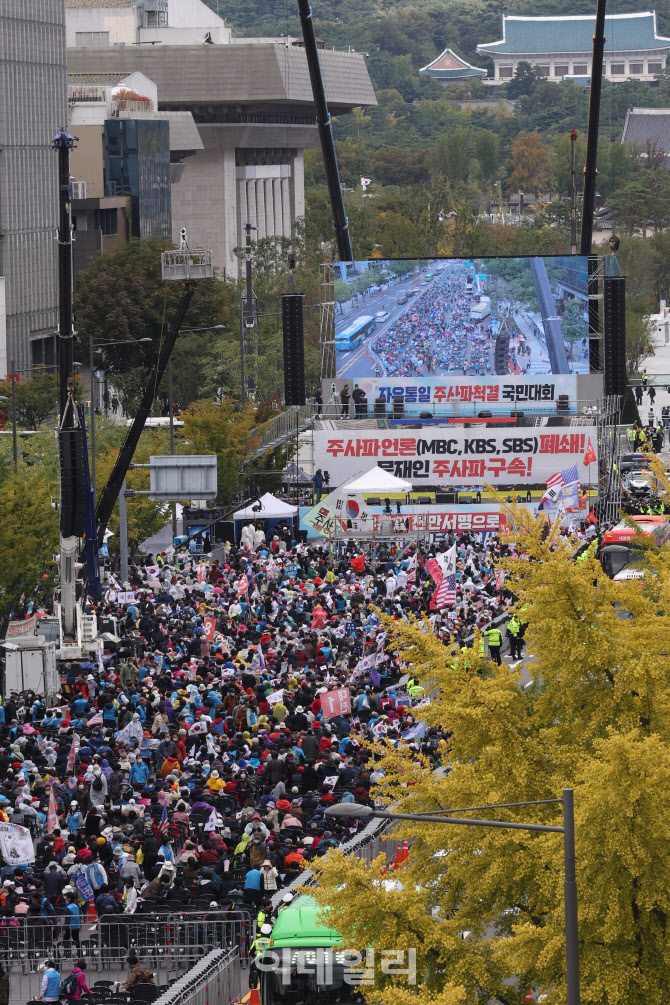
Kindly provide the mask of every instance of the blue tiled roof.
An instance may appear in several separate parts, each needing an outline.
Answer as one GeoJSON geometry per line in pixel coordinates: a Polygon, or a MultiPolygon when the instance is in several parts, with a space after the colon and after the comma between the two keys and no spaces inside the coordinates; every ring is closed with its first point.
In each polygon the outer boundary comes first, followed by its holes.
{"type": "MultiPolygon", "coordinates": [[[[592,53],[593,35],[595,28],[595,15],[554,17],[520,17],[503,15],[503,38],[496,42],[478,44],[477,51],[488,54],[503,53],[507,54],[558,53],[592,53]]],[[[670,48],[670,39],[659,36],[656,31],[656,17],[653,11],[634,14],[618,14],[606,16],[606,51],[653,50],[670,48]]]]}

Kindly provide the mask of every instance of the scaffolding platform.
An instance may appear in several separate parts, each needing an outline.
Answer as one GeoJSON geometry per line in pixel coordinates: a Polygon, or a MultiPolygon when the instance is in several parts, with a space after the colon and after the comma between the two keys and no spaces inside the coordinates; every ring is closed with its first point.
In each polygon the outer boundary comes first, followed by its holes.
{"type": "Polygon", "coordinates": [[[213,278],[212,250],[186,250],[175,250],[163,252],[161,257],[162,277],[163,281],[178,281],[187,282],[199,281],[213,278]]]}

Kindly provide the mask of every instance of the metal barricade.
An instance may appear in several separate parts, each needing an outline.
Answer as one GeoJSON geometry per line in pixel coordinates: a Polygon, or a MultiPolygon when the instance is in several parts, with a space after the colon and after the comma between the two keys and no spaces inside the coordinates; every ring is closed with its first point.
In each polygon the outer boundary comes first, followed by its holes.
{"type": "Polygon", "coordinates": [[[241,997],[241,985],[240,962],[237,950],[213,949],[202,960],[177,981],[156,1000],[155,1005],[211,1005],[230,1005],[241,997]]]}
{"type": "Polygon", "coordinates": [[[236,951],[241,966],[248,966],[250,946],[254,937],[254,917],[245,904],[206,912],[199,911],[159,912],[148,915],[107,915],[92,924],[84,921],[79,933],[79,944],[74,943],[60,916],[47,923],[42,917],[7,918],[0,926],[0,961],[11,973],[34,973],[48,956],[65,965],[73,959],[83,958],[93,972],[125,975],[127,956],[133,949],[148,968],[160,974],[162,980],[171,980],[192,966],[213,950],[236,951]]]}

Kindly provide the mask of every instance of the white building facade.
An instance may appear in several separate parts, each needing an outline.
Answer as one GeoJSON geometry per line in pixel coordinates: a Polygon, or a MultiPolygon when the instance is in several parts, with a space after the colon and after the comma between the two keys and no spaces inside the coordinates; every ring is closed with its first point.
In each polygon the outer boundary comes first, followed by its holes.
{"type": "Polygon", "coordinates": [[[231,33],[224,21],[201,0],[64,0],[67,11],[67,48],[122,46],[149,44],[180,45],[204,43],[211,44],[231,44],[231,33]]]}

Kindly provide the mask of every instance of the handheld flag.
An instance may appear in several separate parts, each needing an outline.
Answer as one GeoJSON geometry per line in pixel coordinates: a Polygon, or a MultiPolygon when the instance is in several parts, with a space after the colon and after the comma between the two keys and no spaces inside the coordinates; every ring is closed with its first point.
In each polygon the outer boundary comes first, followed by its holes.
{"type": "Polygon", "coordinates": [[[439,609],[445,606],[455,604],[456,600],[456,544],[444,555],[440,556],[441,561],[437,564],[443,574],[431,599],[430,606],[433,609],[439,609]]]}
{"type": "Polygon", "coordinates": [[[54,788],[52,785],[50,791],[47,814],[47,833],[52,834],[58,823],[57,809],[54,788]]]}
{"type": "Polygon", "coordinates": [[[73,736],[67,762],[66,771],[74,773],[77,752],[79,747],[79,735],[75,732],[73,736]]]}
{"type": "Polygon", "coordinates": [[[595,452],[590,438],[589,437],[587,449],[582,462],[584,465],[588,465],[593,462],[597,460],[595,452]]]}
{"type": "Polygon", "coordinates": [[[425,737],[426,725],[425,721],[417,723],[409,729],[403,732],[402,735],[403,739],[408,740],[419,739],[425,737]]]}
{"type": "Polygon", "coordinates": [[[159,832],[164,836],[167,836],[168,832],[168,818],[167,807],[164,803],[161,818],[158,827],[159,832]]]}

